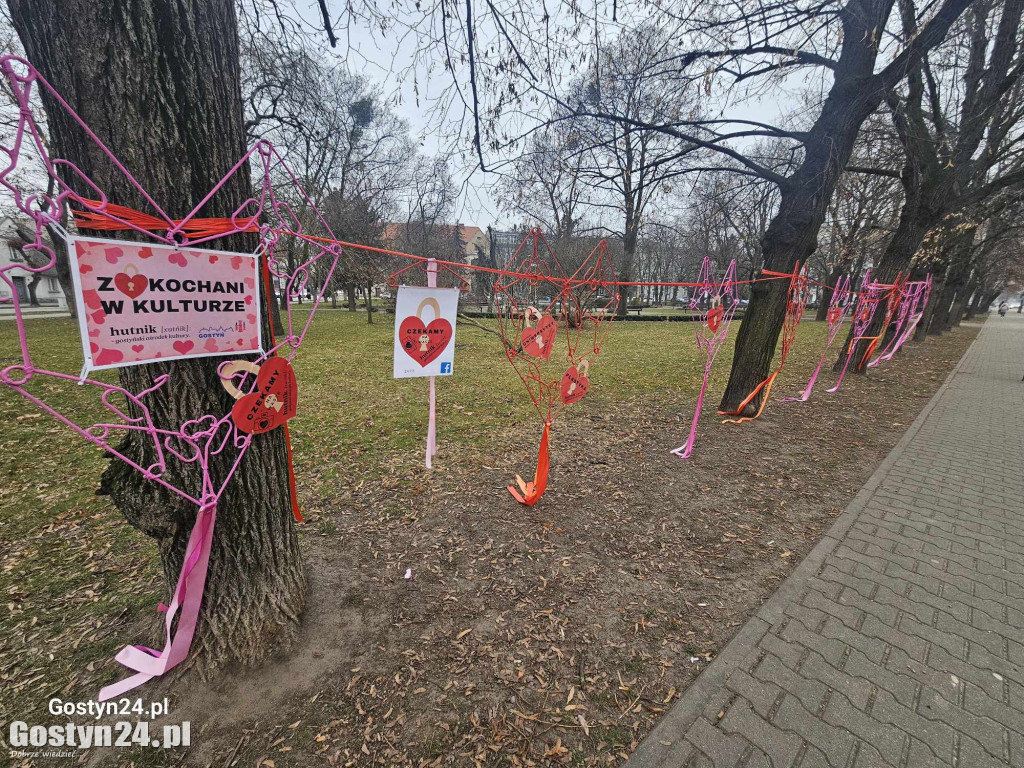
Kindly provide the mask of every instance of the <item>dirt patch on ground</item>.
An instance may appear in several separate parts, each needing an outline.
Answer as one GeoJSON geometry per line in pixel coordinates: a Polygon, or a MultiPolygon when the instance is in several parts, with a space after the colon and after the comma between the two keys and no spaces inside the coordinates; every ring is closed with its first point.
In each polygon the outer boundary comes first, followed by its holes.
{"type": "Polygon", "coordinates": [[[337,497],[304,501],[314,516],[303,543],[314,588],[298,644],[286,658],[203,685],[195,683],[178,699],[171,718],[193,720],[193,750],[161,759],[187,765],[605,765],[625,759],[661,715],[820,538],[934,393],[974,337],[977,329],[967,328],[913,346],[868,378],[850,376],[839,393],[828,395],[823,382],[809,403],[772,403],[760,421],[722,426],[710,408],[705,414],[695,457],[685,462],[668,453],[685,439],[691,403],[627,401],[604,413],[583,409],[558,421],[552,439],[553,465],[547,496],[533,509],[517,505],[503,488],[517,474],[530,474],[539,430],[534,423],[509,428],[509,454],[482,467],[483,456],[440,454],[435,472],[415,471],[340,488],[337,497]]]}

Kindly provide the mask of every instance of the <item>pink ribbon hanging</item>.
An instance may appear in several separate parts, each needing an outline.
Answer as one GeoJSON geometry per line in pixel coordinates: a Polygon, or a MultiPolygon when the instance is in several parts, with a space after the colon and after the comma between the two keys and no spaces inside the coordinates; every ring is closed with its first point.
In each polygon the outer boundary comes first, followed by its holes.
{"type": "Polygon", "coordinates": [[[137,673],[99,691],[98,700],[105,701],[119,696],[170,670],[187,657],[195,631],[205,586],[216,515],[216,502],[209,502],[200,509],[190,535],[181,571],[169,606],[160,604],[159,609],[165,613],[165,646],[161,652],[142,646],[126,646],[115,656],[115,660],[137,673]],[[172,624],[180,608],[181,613],[176,631],[172,632],[172,624]]]}
{"type": "MultiPolygon", "coordinates": [[[[437,449],[436,442],[436,413],[435,376],[429,376],[429,410],[425,465],[427,469],[432,469],[432,458],[436,453],[437,449]]],[[[433,288],[437,286],[437,278],[438,268],[435,258],[428,259],[426,270],[427,274],[427,286],[433,288]]]]}

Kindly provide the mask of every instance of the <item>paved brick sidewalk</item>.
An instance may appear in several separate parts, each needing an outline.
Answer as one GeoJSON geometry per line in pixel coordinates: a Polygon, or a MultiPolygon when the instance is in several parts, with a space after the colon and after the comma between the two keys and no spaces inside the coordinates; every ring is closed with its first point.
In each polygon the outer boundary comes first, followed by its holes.
{"type": "Polygon", "coordinates": [[[1024,766],[1024,382],[1024,317],[1012,313],[1003,319],[993,314],[950,378],[817,547],[691,687],[632,756],[628,766],[820,768],[1024,766]]]}

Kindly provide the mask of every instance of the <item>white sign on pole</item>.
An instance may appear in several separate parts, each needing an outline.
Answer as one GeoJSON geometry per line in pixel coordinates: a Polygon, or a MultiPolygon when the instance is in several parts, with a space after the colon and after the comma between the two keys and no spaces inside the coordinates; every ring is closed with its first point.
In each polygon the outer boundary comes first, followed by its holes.
{"type": "Polygon", "coordinates": [[[427,377],[452,374],[454,357],[454,338],[459,290],[455,288],[444,288],[400,286],[397,294],[394,345],[394,357],[393,378],[427,377]]]}

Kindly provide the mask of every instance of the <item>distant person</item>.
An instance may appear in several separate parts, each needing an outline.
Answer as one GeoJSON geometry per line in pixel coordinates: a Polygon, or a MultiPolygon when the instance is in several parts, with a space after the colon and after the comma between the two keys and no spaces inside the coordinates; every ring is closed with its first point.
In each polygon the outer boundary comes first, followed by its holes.
{"type": "Polygon", "coordinates": [[[1000,316],[1004,318],[1009,308],[1007,301],[1003,301],[999,304],[998,311],[1000,316]]]}

